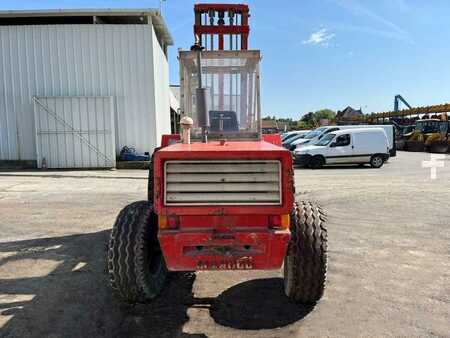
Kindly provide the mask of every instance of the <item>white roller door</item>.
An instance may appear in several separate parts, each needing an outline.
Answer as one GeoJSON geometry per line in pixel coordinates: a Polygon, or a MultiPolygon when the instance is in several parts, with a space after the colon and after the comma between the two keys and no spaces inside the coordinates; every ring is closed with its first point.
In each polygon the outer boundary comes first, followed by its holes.
{"type": "Polygon", "coordinates": [[[36,147],[38,167],[57,168],[108,168],[115,167],[115,151],[114,106],[112,97],[34,97],[35,126],[36,134],[36,147]]]}

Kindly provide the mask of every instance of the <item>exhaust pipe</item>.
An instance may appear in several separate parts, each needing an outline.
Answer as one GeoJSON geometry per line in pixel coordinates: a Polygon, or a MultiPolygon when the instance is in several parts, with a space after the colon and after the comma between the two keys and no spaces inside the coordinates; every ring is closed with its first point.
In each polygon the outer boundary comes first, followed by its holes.
{"type": "Polygon", "coordinates": [[[209,124],[209,116],[208,112],[209,110],[207,106],[208,101],[209,92],[207,88],[203,88],[202,83],[201,55],[203,48],[200,44],[198,35],[196,37],[196,43],[191,47],[191,51],[195,51],[197,54],[197,65],[198,87],[196,90],[196,108],[197,112],[198,124],[201,128],[202,132],[202,142],[207,143],[209,124]]]}

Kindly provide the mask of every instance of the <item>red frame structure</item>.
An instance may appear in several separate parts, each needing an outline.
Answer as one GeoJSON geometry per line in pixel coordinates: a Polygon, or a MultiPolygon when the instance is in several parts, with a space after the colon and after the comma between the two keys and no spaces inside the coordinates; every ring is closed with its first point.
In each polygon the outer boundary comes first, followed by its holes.
{"type": "MultiPolygon", "coordinates": [[[[229,36],[229,50],[248,50],[248,39],[250,30],[249,23],[249,7],[244,4],[213,4],[198,4],[194,5],[195,20],[194,31],[194,35],[199,38],[200,44],[207,50],[215,50],[215,39],[217,36],[217,50],[225,50],[224,41],[225,36],[229,36]],[[233,37],[235,41],[233,46],[233,37]],[[240,39],[240,46],[238,47],[240,39]]],[[[224,89],[223,76],[219,76],[219,93],[223,93],[224,89]]],[[[219,95],[219,105],[223,110],[223,95],[219,95]]]]}
{"type": "Polygon", "coordinates": [[[195,17],[194,34],[200,38],[200,44],[207,49],[212,50],[216,48],[208,48],[208,44],[202,42],[206,42],[209,35],[210,39],[210,46],[214,46],[214,37],[217,36],[218,40],[218,50],[224,50],[224,36],[229,34],[231,40],[234,35],[240,38],[240,48],[237,48],[237,44],[235,49],[248,50],[248,38],[250,30],[249,23],[249,6],[242,4],[195,4],[194,9],[195,17]],[[229,19],[228,23],[225,21],[225,17],[229,19]]]}

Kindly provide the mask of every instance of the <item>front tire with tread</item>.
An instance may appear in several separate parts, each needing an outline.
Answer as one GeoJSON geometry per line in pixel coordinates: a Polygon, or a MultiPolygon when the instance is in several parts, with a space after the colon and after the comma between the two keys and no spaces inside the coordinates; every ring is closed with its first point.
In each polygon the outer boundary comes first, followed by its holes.
{"type": "Polygon", "coordinates": [[[318,169],[322,168],[325,163],[325,161],[323,157],[319,155],[315,155],[310,159],[309,166],[312,169],[318,169]]]}
{"type": "Polygon", "coordinates": [[[284,287],[285,293],[292,301],[308,304],[315,304],[322,296],[325,288],[327,265],[327,239],[326,216],[322,209],[313,203],[301,201],[295,203],[293,211],[291,215],[291,237],[284,263],[284,287]]]}
{"type": "Polygon", "coordinates": [[[120,298],[129,303],[136,303],[149,301],[158,295],[163,288],[168,274],[168,272],[159,244],[157,237],[157,230],[156,217],[151,206],[148,201],[139,201],[126,206],[119,214],[112,230],[108,247],[108,269],[110,284],[120,298]]]}
{"type": "Polygon", "coordinates": [[[384,159],[382,155],[378,154],[376,154],[372,156],[370,160],[370,164],[372,168],[380,168],[382,167],[384,163],[384,159]]]}

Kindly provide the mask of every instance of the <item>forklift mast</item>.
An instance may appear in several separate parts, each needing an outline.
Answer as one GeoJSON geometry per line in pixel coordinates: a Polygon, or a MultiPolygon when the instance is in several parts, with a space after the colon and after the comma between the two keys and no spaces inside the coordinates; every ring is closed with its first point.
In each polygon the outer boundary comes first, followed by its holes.
{"type": "Polygon", "coordinates": [[[248,50],[249,22],[249,6],[242,4],[196,4],[194,7],[195,18],[194,33],[199,39],[200,44],[207,50],[248,50]]]}
{"type": "Polygon", "coordinates": [[[180,106],[183,113],[193,119],[192,137],[197,140],[201,130],[203,143],[208,139],[261,140],[259,65],[261,58],[259,50],[248,50],[249,24],[249,6],[242,4],[194,4],[195,23],[193,27],[195,42],[190,51],[180,51],[179,55],[180,67],[180,81],[181,99],[180,106]]]}

